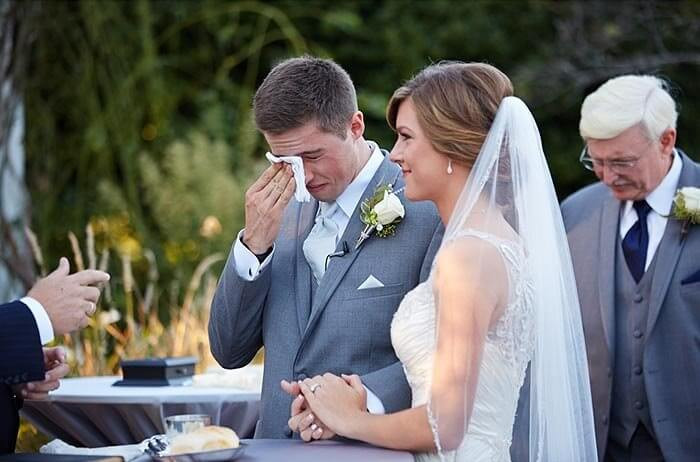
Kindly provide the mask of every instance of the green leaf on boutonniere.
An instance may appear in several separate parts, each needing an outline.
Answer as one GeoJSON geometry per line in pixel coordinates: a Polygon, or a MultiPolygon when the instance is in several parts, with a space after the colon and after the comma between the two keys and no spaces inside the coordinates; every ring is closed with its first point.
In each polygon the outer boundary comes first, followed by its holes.
{"type": "Polygon", "coordinates": [[[673,206],[670,217],[682,222],[681,235],[681,241],[685,238],[689,231],[690,225],[700,224],[700,188],[692,187],[683,187],[677,191],[673,201],[673,206]]]}
{"type": "Polygon", "coordinates": [[[361,203],[361,216],[360,214],[361,221],[367,225],[374,226],[378,225],[377,216],[373,211],[374,207],[384,198],[384,193],[387,192],[391,193],[392,189],[390,185],[386,184],[381,184],[375,189],[374,194],[361,203]]]}
{"type": "Polygon", "coordinates": [[[356,243],[355,250],[375,231],[379,237],[387,237],[395,234],[398,223],[400,223],[405,214],[405,210],[401,202],[393,191],[392,186],[387,184],[380,184],[375,190],[372,195],[363,201],[360,206],[360,219],[366,225],[356,243]]]}
{"type": "Polygon", "coordinates": [[[682,220],[689,220],[693,224],[700,224],[700,208],[696,208],[687,203],[685,195],[680,189],[674,199],[673,208],[671,216],[675,219],[682,220]]]}

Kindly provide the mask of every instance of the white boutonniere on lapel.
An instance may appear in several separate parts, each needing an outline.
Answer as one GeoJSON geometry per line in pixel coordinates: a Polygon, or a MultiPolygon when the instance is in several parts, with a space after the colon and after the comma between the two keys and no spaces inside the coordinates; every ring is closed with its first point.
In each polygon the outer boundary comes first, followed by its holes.
{"type": "Polygon", "coordinates": [[[700,224],[700,188],[694,187],[683,187],[678,190],[674,198],[672,211],[670,217],[674,219],[682,221],[681,236],[681,241],[685,238],[689,230],[690,225],[700,224]]]}
{"type": "Polygon", "coordinates": [[[372,196],[364,200],[361,204],[361,210],[360,217],[365,226],[358,239],[355,246],[355,251],[359,248],[363,242],[375,232],[382,238],[394,235],[396,231],[397,225],[401,222],[405,215],[405,208],[396,194],[400,191],[394,192],[392,186],[388,184],[380,184],[375,190],[372,196]]]}

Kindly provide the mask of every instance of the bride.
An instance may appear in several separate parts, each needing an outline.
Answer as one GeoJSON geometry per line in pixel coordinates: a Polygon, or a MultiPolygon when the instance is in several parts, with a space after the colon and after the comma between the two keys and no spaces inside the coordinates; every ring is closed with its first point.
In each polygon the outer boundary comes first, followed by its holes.
{"type": "Polygon", "coordinates": [[[392,342],[412,390],[412,408],[388,415],[369,414],[363,406],[365,391],[357,376],[323,376],[305,380],[299,385],[308,406],[325,427],[338,435],[384,447],[414,451],[417,460],[508,461],[520,391],[529,394],[529,435],[514,435],[529,442],[529,461],[596,461],[596,453],[588,374],[576,288],[564,229],[536,123],[526,105],[512,94],[512,86],[507,76],[493,66],[480,63],[445,62],[427,67],[395,92],[388,105],[387,120],[398,136],[390,158],[403,168],[406,199],[434,201],[447,230],[429,278],[406,295],[394,316],[391,331],[392,342]],[[530,387],[522,387],[529,364],[530,387]]]}

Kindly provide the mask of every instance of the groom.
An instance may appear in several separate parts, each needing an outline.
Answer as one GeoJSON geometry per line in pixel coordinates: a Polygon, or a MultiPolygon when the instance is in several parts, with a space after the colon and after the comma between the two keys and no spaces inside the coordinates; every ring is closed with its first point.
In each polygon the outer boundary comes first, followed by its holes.
{"type": "Polygon", "coordinates": [[[656,77],[633,75],[611,79],[586,98],[581,109],[580,131],[586,146],[580,158],[584,166],[594,172],[601,181],[576,193],[563,202],[562,209],[578,286],[588,357],[599,461],[695,461],[700,457],[700,405],[698,398],[700,379],[700,231],[695,224],[684,235],[682,221],[672,218],[674,196],[679,188],[700,186],[700,166],[675,147],[677,109],[663,82],[656,77]]]}
{"type": "Polygon", "coordinates": [[[394,312],[405,293],[426,279],[443,232],[435,209],[430,203],[412,203],[402,199],[406,217],[398,225],[394,235],[382,238],[375,234],[354,248],[364,226],[360,218],[360,204],[369,198],[380,185],[392,184],[395,191],[403,186],[400,169],[389,161],[387,154],[373,142],[365,140],[363,114],[358,110],[354,86],[348,74],[333,61],[309,57],[286,59],[273,68],[256,92],[253,104],[256,126],[265,138],[273,155],[302,157],[306,186],[313,199],[308,204],[291,201],[295,187],[290,166],[278,163],[268,168],[246,193],[246,227],[237,235],[214,297],[209,325],[210,346],[217,361],[226,368],[240,368],[249,363],[261,347],[265,347],[261,418],[256,428],[256,438],[293,437],[288,422],[292,397],[280,388],[281,380],[296,381],[324,373],[359,375],[368,393],[366,407],[372,412],[393,412],[411,406],[410,388],[391,344],[390,326],[394,312]]]}

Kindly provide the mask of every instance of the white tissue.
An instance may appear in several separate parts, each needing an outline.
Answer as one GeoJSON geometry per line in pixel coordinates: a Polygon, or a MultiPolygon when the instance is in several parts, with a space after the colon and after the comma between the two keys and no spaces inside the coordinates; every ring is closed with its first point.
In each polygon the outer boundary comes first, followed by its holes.
{"type": "Polygon", "coordinates": [[[266,158],[272,163],[284,162],[291,165],[296,185],[295,193],[295,197],[298,202],[309,202],[311,198],[310,194],[307,189],[305,183],[305,177],[302,158],[298,156],[276,156],[269,152],[266,152],[266,158]]]}
{"type": "Polygon", "coordinates": [[[94,448],[80,448],[70,445],[59,439],[55,439],[41,447],[39,452],[43,454],[81,455],[104,456],[121,456],[127,462],[134,460],[144,455],[142,450],[138,444],[115,446],[110,446],[94,448]]]}

